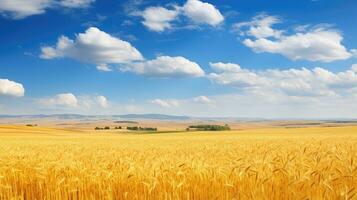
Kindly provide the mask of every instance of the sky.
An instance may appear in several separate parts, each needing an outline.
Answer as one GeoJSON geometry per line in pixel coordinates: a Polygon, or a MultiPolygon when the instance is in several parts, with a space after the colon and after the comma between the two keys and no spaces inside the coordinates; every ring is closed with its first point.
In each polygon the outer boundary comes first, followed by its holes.
{"type": "Polygon", "coordinates": [[[102,115],[155,113],[204,117],[291,118],[357,118],[357,27],[355,22],[357,5],[355,0],[216,0],[166,0],[162,1],[140,0],[0,0],[0,114],[53,114],[57,113],[98,114],[102,115]]]}

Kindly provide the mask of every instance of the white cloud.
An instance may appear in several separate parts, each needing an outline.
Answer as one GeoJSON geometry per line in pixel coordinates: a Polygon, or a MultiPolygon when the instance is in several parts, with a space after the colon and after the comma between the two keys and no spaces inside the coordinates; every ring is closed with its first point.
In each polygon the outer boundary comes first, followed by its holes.
{"type": "Polygon", "coordinates": [[[75,59],[83,62],[95,64],[98,70],[107,72],[112,70],[109,64],[122,64],[120,68],[121,71],[127,71],[151,77],[160,77],[164,78],[177,77],[199,77],[204,75],[204,72],[198,64],[180,56],[176,57],[162,56],[152,60],[145,60],[139,51],[127,42],[111,36],[97,28],[91,27],[84,33],[78,34],[74,40],[70,39],[65,36],[61,36],[58,40],[57,44],[53,47],[49,46],[45,46],[41,48],[42,54],[39,56],[44,59],[51,59],[67,57],[75,59]]]}
{"type": "Polygon", "coordinates": [[[96,66],[97,70],[105,72],[109,72],[112,71],[112,70],[109,65],[105,64],[101,64],[96,66]]]}
{"type": "Polygon", "coordinates": [[[149,103],[159,106],[163,108],[170,108],[170,110],[174,110],[176,108],[183,106],[183,107],[187,107],[188,105],[193,106],[197,106],[202,105],[202,106],[210,104],[211,106],[213,102],[213,101],[210,97],[204,96],[198,96],[196,97],[184,99],[159,99],[159,98],[152,100],[149,101],[149,103]]]}
{"type": "Polygon", "coordinates": [[[120,69],[123,71],[127,71],[132,72],[150,77],[176,78],[185,77],[199,77],[204,75],[204,72],[198,64],[187,59],[183,57],[178,57],[160,56],[155,59],[141,62],[132,63],[125,66],[120,69]]]}
{"type": "Polygon", "coordinates": [[[78,100],[76,96],[74,94],[70,93],[60,93],[62,94],[57,94],[56,96],[48,98],[44,98],[39,100],[40,104],[51,107],[54,106],[61,106],[74,108],[78,106],[78,100]]]}
{"type": "Polygon", "coordinates": [[[149,102],[156,105],[166,108],[177,107],[179,106],[179,102],[176,100],[171,100],[157,99],[153,99],[155,100],[150,100],[149,102]]]}
{"type": "Polygon", "coordinates": [[[218,84],[223,85],[233,85],[239,87],[252,87],[256,85],[262,85],[266,83],[265,77],[260,76],[257,74],[248,70],[243,69],[242,70],[238,64],[228,63],[224,63],[218,62],[220,63],[210,63],[210,65],[215,71],[215,72],[208,75],[208,78],[218,84]]]}
{"type": "Polygon", "coordinates": [[[209,65],[215,70],[213,71],[220,72],[226,72],[228,71],[233,72],[237,72],[241,71],[241,67],[237,64],[231,63],[221,63],[223,62],[214,63],[210,62],[209,65]]]}
{"type": "Polygon", "coordinates": [[[3,0],[1,1],[0,2],[0,13],[6,16],[10,17],[14,19],[20,19],[33,15],[41,14],[45,12],[45,9],[51,5],[51,1],[49,0],[26,0],[28,1],[20,0],[3,0]]]}
{"type": "Polygon", "coordinates": [[[141,14],[144,19],[143,24],[144,25],[149,29],[153,31],[161,32],[165,30],[166,29],[171,29],[171,25],[170,22],[176,19],[179,13],[177,10],[170,10],[163,7],[147,7],[141,14]]]}
{"type": "Polygon", "coordinates": [[[282,31],[273,29],[272,26],[281,22],[281,20],[276,16],[268,16],[265,14],[261,14],[253,18],[253,20],[249,22],[245,22],[237,23],[233,25],[233,30],[239,32],[242,36],[246,35],[253,36],[257,38],[264,38],[273,37],[278,38],[282,35],[282,31]]]}
{"type": "Polygon", "coordinates": [[[65,36],[61,36],[58,41],[55,47],[45,46],[41,48],[42,54],[39,56],[44,59],[50,59],[66,57],[72,58],[83,62],[95,64],[105,66],[105,64],[112,63],[119,64],[133,62],[131,61],[143,60],[143,57],[139,51],[128,42],[122,40],[118,38],[112,36],[94,27],[92,27],[87,29],[85,33],[79,33],[76,37],[74,41],[65,36]]]}
{"type": "Polygon", "coordinates": [[[199,103],[211,103],[212,101],[209,97],[205,96],[200,96],[193,98],[193,101],[199,103]]]}
{"type": "Polygon", "coordinates": [[[162,32],[166,30],[173,29],[173,22],[180,22],[180,17],[184,16],[191,20],[195,24],[185,25],[182,27],[188,28],[197,27],[197,24],[207,24],[211,26],[216,26],[220,24],[225,20],[223,16],[218,9],[216,9],[214,5],[197,0],[189,0],[181,7],[176,5],[172,6],[174,9],[169,9],[159,6],[146,8],[144,11],[139,11],[131,12],[131,15],[136,16],[140,16],[145,20],[141,22],[145,26],[151,31],[162,32]]]}
{"type": "Polygon", "coordinates": [[[38,99],[37,102],[38,104],[47,108],[59,110],[70,110],[74,112],[82,111],[90,111],[95,110],[99,111],[99,108],[109,108],[110,106],[109,102],[105,96],[99,95],[85,95],[79,96],[72,93],[61,93],[51,97],[43,98],[38,99]]]}
{"type": "Polygon", "coordinates": [[[22,84],[20,83],[15,82],[7,79],[0,79],[0,96],[9,96],[20,97],[24,96],[25,90],[22,84]]]}
{"type": "Polygon", "coordinates": [[[215,8],[215,6],[209,3],[204,2],[197,0],[188,0],[183,7],[183,12],[184,14],[195,22],[198,23],[208,24],[212,26],[216,26],[224,21],[224,17],[223,16],[218,9],[215,8]]]}
{"type": "Polygon", "coordinates": [[[83,111],[88,112],[106,113],[109,111],[108,108],[111,108],[111,104],[105,96],[101,95],[80,95],[82,96],[77,96],[78,102],[77,110],[83,112],[83,111]]]}
{"type": "Polygon", "coordinates": [[[85,8],[90,6],[91,4],[92,3],[96,1],[94,0],[62,0],[58,2],[58,4],[64,7],[71,8],[85,8]]]}
{"type": "Polygon", "coordinates": [[[357,64],[353,64],[351,68],[352,71],[357,72],[357,64]]]}
{"type": "Polygon", "coordinates": [[[255,40],[247,39],[242,42],[246,45],[251,48],[256,52],[261,52],[276,53],[281,54],[293,60],[304,60],[315,61],[330,62],[338,60],[343,60],[347,59],[351,57],[351,53],[347,51],[345,47],[341,43],[343,38],[338,32],[331,30],[318,29],[305,33],[298,33],[294,35],[283,37],[279,40],[275,41],[263,38],[255,40]]]}
{"type": "Polygon", "coordinates": [[[109,104],[106,97],[101,95],[96,97],[97,102],[100,107],[105,108],[109,107],[109,104]]]}
{"type": "Polygon", "coordinates": [[[21,19],[25,18],[29,16],[41,14],[45,13],[47,9],[54,8],[85,8],[87,7],[96,0],[0,0],[0,14],[13,19],[21,19]]]}
{"type": "Polygon", "coordinates": [[[351,49],[350,51],[354,57],[357,57],[357,49],[351,49]]]}
{"type": "Polygon", "coordinates": [[[300,31],[289,35],[284,34],[285,31],[273,29],[273,25],[280,22],[279,18],[273,16],[259,15],[250,22],[245,22],[236,24],[232,27],[236,30],[240,31],[242,36],[249,36],[254,38],[247,38],[243,40],[243,44],[250,48],[254,51],[258,53],[264,52],[280,54],[293,60],[304,60],[315,61],[330,62],[338,60],[344,60],[352,57],[353,51],[349,51],[342,43],[343,38],[340,32],[333,29],[327,26],[317,26],[307,30],[305,29],[307,28],[295,30],[300,31]],[[248,28],[247,30],[243,30],[244,26],[248,28]]]}
{"type": "Polygon", "coordinates": [[[234,86],[246,91],[262,93],[270,92],[282,94],[290,96],[340,96],[347,95],[353,89],[357,89],[357,75],[354,65],[352,68],[343,72],[334,73],[322,68],[306,69],[307,68],[297,69],[291,69],[285,70],[273,69],[254,71],[243,69],[236,71],[227,70],[225,71],[220,70],[216,72],[209,74],[208,78],[215,83],[222,85],[234,86]]]}

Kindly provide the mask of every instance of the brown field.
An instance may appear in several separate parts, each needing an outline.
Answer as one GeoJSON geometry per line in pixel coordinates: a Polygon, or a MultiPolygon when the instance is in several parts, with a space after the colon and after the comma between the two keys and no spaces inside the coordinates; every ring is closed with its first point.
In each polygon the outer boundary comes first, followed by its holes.
{"type": "Polygon", "coordinates": [[[217,132],[194,132],[147,134],[107,132],[98,132],[87,130],[55,128],[17,126],[0,126],[0,199],[206,199],[357,199],[357,127],[352,126],[338,127],[265,128],[217,132]]]}

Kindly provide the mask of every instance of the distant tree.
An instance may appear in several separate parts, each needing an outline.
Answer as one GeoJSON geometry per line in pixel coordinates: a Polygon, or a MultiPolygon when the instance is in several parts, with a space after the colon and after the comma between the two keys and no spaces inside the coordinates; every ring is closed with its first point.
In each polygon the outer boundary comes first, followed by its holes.
{"type": "Polygon", "coordinates": [[[111,128],[109,126],[105,126],[104,128],[105,130],[109,130],[111,128]]]}
{"type": "Polygon", "coordinates": [[[217,125],[193,125],[188,127],[188,129],[193,129],[203,131],[217,131],[230,130],[230,127],[226,124],[225,126],[217,125]]]}
{"type": "Polygon", "coordinates": [[[134,126],[132,127],[127,127],[127,130],[144,131],[157,131],[157,128],[149,127],[142,127],[134,126]]]}
{"type": "Polygon", "coordinates": [[[127,130],[136,130],[140,129],[136,126],[132,126],[134,127],[127,127],[127,130]]]}

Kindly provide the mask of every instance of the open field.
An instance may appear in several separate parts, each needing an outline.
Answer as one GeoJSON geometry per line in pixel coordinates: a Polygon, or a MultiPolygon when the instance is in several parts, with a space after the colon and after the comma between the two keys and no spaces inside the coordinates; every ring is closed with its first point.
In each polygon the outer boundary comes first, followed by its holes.
{"type": "Polygon", "coordinates": [[[149,134],[111,133],[90,131],[18,126],[0,126],[0,199],[357,199],[357,127],[350,126],[340,127],[278,128],[266,128],[218,132],[194,132],[149,134]]]}

